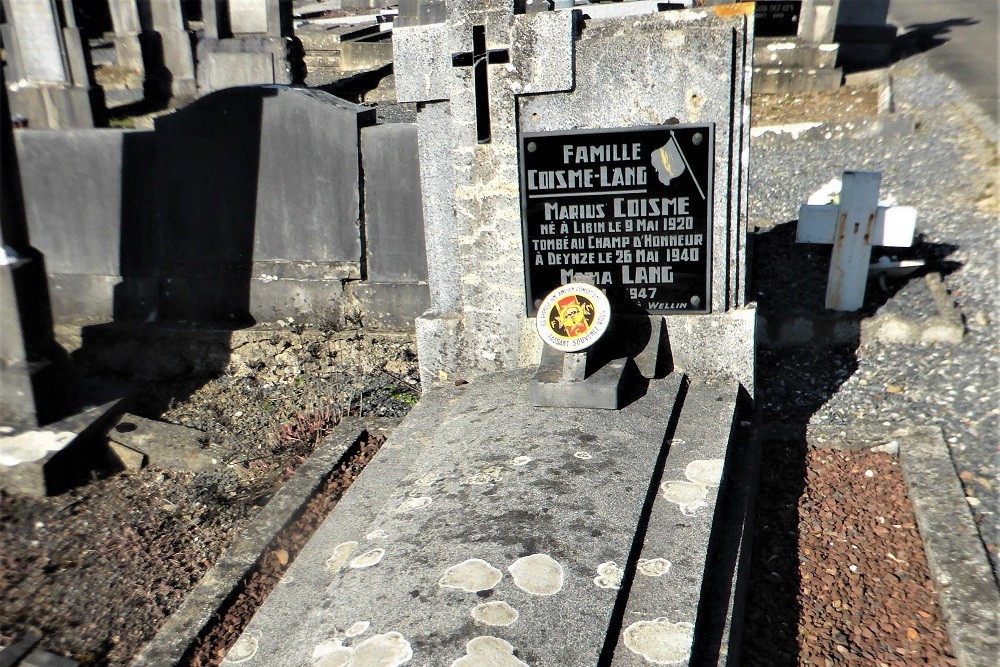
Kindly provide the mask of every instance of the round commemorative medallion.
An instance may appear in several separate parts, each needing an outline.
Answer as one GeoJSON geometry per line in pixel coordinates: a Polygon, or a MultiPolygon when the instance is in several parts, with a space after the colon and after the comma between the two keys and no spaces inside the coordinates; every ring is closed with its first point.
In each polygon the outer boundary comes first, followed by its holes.
{"type": "Polygon", "coordinates": [[[536,327],[540,337],[546,344],[562,352],[580,352],[597,342],[607,329],[611,316],[611,308],[606,296],[595,286],[583,283],[569,283],[554,290],[547,295],[539,307],[536,317],[536,327]]]}

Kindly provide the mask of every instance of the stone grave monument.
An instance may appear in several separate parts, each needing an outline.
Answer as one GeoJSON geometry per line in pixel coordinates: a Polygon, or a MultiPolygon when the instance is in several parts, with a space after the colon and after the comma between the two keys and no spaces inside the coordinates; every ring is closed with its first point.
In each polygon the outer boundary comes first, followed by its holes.
{"type": "Polygon", "coordinates": [[[99,90],[92,85],[86,50],[74,21],[71,1],[61,5],[51,0],[2,0],[6,22],[2,28],[8,71],[10,103],[12,111],[27,118],[30,128],[85,128],[95,126],[94,110],[103,111],[103,101],[99,90]]]}
{"type": "Polygon", "coordinates": [[[117,400],[101,406],[83,406],[72,390],[69,358],[54,339],[45,270],[41,254],[31,246],[27,228],[19,170],[11,125],[5,79],[0,71],[0,237],[0,489],[35,496],[51,493],[77,481],[90,470],[85,449],[88,437],[99,430],[117,407],[117,400]]]}
{"type": "Polygon", "coordinates": [[[141,30],[140,40],[144,62],[146,95],[158,99],[169,100],[173,106],[183,106],[194,99],[197,91],[194,55],[191,38],[184,17],[182,0],[136,0],[141,30]]]}
{"type": "Polygon", "coordinates": [[[840,0],[758,0],[755,4],[754,91],[760,93],[807,92],[840,88],[844,72],[838,66],[839,45],[833,40],[840,0]]]}
{"type": "Polygon", "coordinates": [[[293,82],[292,3],[281,0],[230,0],[220,6],[216,0],[202,0],[206,30],[205,37],[198,42],[198,92],[200,97],[225,88],[256,84],[289,84],[293,82]]]}
{"type": "Polygon", "coordinates": [[[857,69],[866,69],[889,66],[891,60],[892,50],[897,34],[897,26],[888,23],[888,12],[891,0],[839,0],[839,8],[837,12],[835,38],[842,47],[838,61],[840,65],[857,69]]]}
{"type": "Polygon", "coordinates": [[[145,72],[145,67],[142,55],[141,37],[142,27],[136,0],[108,0],[110,18],[112,23],[114,47],[117,65],[136,72],[144,76],[145,72]]]}
{"type": "MultiPolygon", "coordinates": [[[[394,66],[399,99],[421,103],[418,124],[432,309],[417,323],[425,394],[321,526],[225,659],[243,665],[565,665],[724,664],[739,642],[744,535],[749,530],[756,455],[745,412],[753,389],[755,308],[745,300],[747,113],[753,23],[746,4],[661,13],[653,2],[516,15],[510,1],[448,2],[445,21],[396,29],[394,66]],[[538,406],[528,397],[541,346],[535,315],[558,317],[555,334],[587,342],[588,326],[599,332],[596,292],[607,294],[611,319],[600,343],[640,370],[629,380],[636,391],[613,409],[588,409],[581,400],[538,406]],[[565,248],[535,248],[537,238],[565,248]],[[530,143],[544,160],[529,160],[530,143]]],[[[585,383],[594,368],[571,361],[562,366],[565,380],[585,383]]],[[[175,656],[146,654],[144,664],[164,664],[175,656]]]]}

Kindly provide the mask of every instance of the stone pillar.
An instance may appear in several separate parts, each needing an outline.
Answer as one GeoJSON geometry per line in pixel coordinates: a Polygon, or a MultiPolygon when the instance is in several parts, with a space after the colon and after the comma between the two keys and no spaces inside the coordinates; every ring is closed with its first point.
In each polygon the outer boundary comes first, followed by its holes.
{"type": "Polygon", "coordinates": [[[204,24],[204,38],[209,39],[217,39],[230,36],[231,32],[229,25],[229,18],[226,0],[201,0],[202,19],[204,24]]]}
{"type": "Polygon", "coordinates": [[[834,42],[834,34],[840,4],[840,0],[803,0],[800,16],[800,25],[798,35],[801,39],[807,42],[821,44],[826,44],[834,42]]]}
{"type": "Polygon", "coordinates": [[[183,105],[193,100],[196,96],[195,70],[192,39],[184,23],[181,0],[138,0],[138,11],[142,34],[141,41],[146,72],[147,90],[149,94],[169,97],[175,105],[183,105]]]}
{"type": "Polygon", "coordinates": [[[229,0],[225,3],[209,0],[202,0],[203,16],[209,16],[215,11],[215,25],[211,28],[206,25],[206,36],[198,45],[198,87],[199,97],[220,89],[238,86],[262,84],[289,84],[302,79],[292,73],[301,69],[301,48],[295,48],[292,24],[292,6],[290,0],[229,0]]]}
{"type": "Polygon", "coordinates": [[[274,37],[287,37],[292,35],[291,2],[284,0],[229,0],[229,15],[230,25],[233,35],[265,34],[274,37]]]}
{"type": "Polygon", "coordinates": [[[40,256],[30,245],[12,128],[5,79],[0,71],[0,196],[0,319],[0,424],[26,427],[37,426],[57,417],[63,402],[61,388],[64,384],[57,346],[54,341],[44,266],[40,256]]]}
{"type": "Polygon", "coordinates": [[[10,104],[12,111],[26,117],[30,127],[45,128],[94,127],[94,116],[90,101],[93,91],[89,78],[82,41],[72,18],[72,5],[68,4],[66,28],[55,0],[2,0],[7,22],[2,33],[11,65],[12,79],[10,90],[10,104]]]}
{"type": "Polygon", "coordinates": [[[114,33],[114,42],[118,65],[141,73],[145,72],[140,41],[140,35],[142,31],[136,0],[109,0],[109,7],[114,33]]]}

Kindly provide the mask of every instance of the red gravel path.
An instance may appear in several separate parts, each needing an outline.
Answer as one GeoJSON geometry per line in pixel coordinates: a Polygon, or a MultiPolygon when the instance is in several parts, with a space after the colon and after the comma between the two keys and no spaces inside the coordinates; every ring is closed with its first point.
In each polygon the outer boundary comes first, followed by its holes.
{"type": "Polygon", "coordinates": [[[885,665],[957,665],[944,627],[900,468],[887,454],[827,450],[805,451],[804,442],[766,442],[752,565],[743,663],[753,666],[818,665],[850,665],[878,667],[885,665]]]}

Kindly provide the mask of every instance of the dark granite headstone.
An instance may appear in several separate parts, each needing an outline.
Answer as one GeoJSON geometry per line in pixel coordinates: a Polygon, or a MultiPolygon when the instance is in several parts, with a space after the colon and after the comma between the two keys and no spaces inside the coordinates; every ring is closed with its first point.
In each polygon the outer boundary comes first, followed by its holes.
{"type": "Polygon", "coordinates": [[[160,315],[163,319],[245,321],[251,317],[250,279],[259,278],[264,286],[279,280],[360,278],[359,128],[374,121],[374,112],[324,93],[273,85],[223,89],[203,98],[179,112],[156,120],[157,157],[160,177],[158,182],[160,267],[164,274],[160,315]]]}
{"type": "Polygon", "coordinates": [[[802,7],[802,0],[757,0],[755,8],[755,36],[760,37],[794,37],[798,34],[799,26],[799,19],[802,7]]]}

